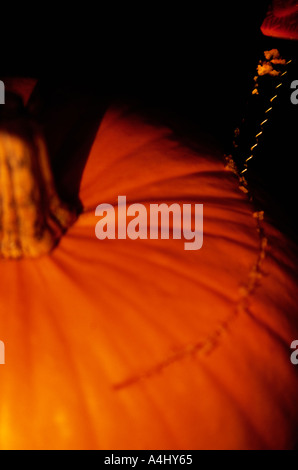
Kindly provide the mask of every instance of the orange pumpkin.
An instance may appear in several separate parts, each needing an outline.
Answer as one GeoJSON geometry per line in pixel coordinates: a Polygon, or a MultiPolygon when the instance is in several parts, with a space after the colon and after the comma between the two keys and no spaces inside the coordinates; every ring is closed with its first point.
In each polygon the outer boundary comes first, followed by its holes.
{"type": "Polygon", "coordinates": [[[296,40],[298,39],[298,3],[294,0],[274,0],[267,13],[266,17],[263,22],[261,26],[261,30],[264,35],[278,38],[296,40]]]}
{"type": "Polygon", "coordinates": [[[237,176],[225,169],[221,153],[208,145],[192,148],[178,139],[170,129],[153,125],[130,108],[109,107],[99,127],[81,180],[80,195],[84,211],[51,254],[35,260],[0,260],[0,334],[5,346],[6,364],[0,366],[0,448],[8,449],[289,449],[297,443],[298,410],[297,405],[298,372],[290,361],[290,344],[298,335],[298,316],[294,273],[296,260],[293,245],[255,212],[244,193],[239,190],[237,176]],[[118,195],[126,195],[128,203],[141,202],[147,206],[151,202],[190,202],[204,204],[204,244],[200,251],[184,251],[183,240],[97,240],[94,231],[96,222],[95,207],[102,202],[116,204],[118,195]]]}

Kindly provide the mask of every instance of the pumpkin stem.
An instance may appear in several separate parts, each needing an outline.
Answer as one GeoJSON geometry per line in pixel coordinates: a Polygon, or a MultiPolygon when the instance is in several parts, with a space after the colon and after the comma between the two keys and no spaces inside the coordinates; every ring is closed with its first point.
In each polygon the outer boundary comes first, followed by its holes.
{"type": "Polygon", "coordinates": [[[41,132],[35,124],[20,113],[20,108],[14,105],[0,121],[0,257],[9,259],[30,258],[36,258],[51,252],[67,229],[73,224],[77,217],[76,211],[72,210],[61,201],[56,191],[49,160],[46,144],[41,132]]]}

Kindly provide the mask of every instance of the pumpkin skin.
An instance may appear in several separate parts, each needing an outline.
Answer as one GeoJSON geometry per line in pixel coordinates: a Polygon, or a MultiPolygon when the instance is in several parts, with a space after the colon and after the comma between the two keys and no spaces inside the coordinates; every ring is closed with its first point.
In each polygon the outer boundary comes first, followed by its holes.
{"type": "Polygon", "coordinates": [[[261,26],[262,33],[266,36],[270,36],[278,38],[294,40],[298,40],[298,6],[296,0],[274,0],[261,26]]]}
{"type": "Polygon", "coordinates": [[[2,449],[283,449],[294,447],[297,434],[298,414],[296,403],[298,382],[297,371],[290,361],[290,344],[298,335],[298,318],[294,272],[297,260],[292,244],[270,225],[262,221],[268,242],[261,247],[258,226],[251,204],[238,187],[238,180],[233,173],[226,171],[220,152],[208,145],[190,149],[167,128],[154,126],[130,109],[111,107],[106,113],[97,132],[82,179],[80,193],[84,212],[63,238],[52,254],[36,260],[1,260],[0,309],[1,338],[6,348],[6,364],[0,367],[0,445],[2,449]],[[117,196],[125,194],[131,202],[191,202],[204,204],[204,244],[201,250],[188,252],[183,249],[183,240],[97,240],[94,231],[96,222],[95,209],[102,202],[117,203],[117,196]]]}

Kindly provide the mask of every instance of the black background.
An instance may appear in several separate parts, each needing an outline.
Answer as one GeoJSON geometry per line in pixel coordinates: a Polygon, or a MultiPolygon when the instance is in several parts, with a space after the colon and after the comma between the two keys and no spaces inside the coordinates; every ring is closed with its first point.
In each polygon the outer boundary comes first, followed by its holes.
{"type": "Polygon", "coordinates": [[[223,128],[232,115],[237,122],[237,111],[241,109],[250,85],[258,57],[259,42],[262,37],[260,26],[265,16],[268,1],[239,2],[228,0],[224,2],[192,2],[176,4],[144,2],[134,6],[111,4],[108,11],[101,2],[92,6],[80,4],[74,7],[43,6],[31,16],[25,8],[24,17],[21,12],[3,15],[1,23],[1,75],[19,75],[43,77],[54,81],[63,77],[85,83],[88,87],[92,83],[100,93],[125,96],[135,96],[172,108],[209,128],[216,124],[219,132],[219,120],[223,128]]]}

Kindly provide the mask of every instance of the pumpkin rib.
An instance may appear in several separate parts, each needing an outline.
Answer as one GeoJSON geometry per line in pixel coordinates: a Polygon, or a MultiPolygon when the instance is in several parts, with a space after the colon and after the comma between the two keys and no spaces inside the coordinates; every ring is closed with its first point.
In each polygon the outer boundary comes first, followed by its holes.
{"type": "MultiPolygon", "coordinates": [[[[173,266],[169,263],[165,266],[164,262],[158,266],[156,262],[151,259],[146,259],[142,253],[142,251],[138,252],[136,251],[133,256],[140,261],[145,261],[151,266],[157,268],[161,267],[166,269],[167,271],[175,274],[179,274],[182,278],[187,280],[191,283],[195,284],[199,284],[205,289],[217,296],[218,298],[223,300],[228,303],[231,299],[222,288],[221,285],[217,286],[217,290],[213,285],[208,284],[202,277],[197,278],[192,275],[192,277],[187,274],[187,266],[184,272],[181,266],[179,268],[179,272],[177,267],[173,266]]],[[[112,260],[101,260],[102,266],[109,266],[116,269],[124,274],[128,273],[130,257],[130,254],[125,254],[121,251],[120,255],[125,263],[125,267],[119,265],[119,259],[112,260]]],[[[172,249],[165,246],[161,247],[152,247],[152,251],[158,253],[163,254],[170,259],[172,251],[172,249]]],[[[77,252],[77,260],[86,261],[83,253],[77,252]]],[[[181,244],[181,252],[183,249],[183,240],[175,240],[176,244],[181,244]]],[[[67,251],[65,248],[63,251],[71,256],[71,250],[67,251]]],[[[231,243],[235,243],[235,240],[231,239],[226,239],[231,243]]],[[[208,237],[213,238],[213,235],[208,234],[208,237]]],[[[252,248],[252,246],[247,246],[247,248],[252,248]]],[[[96,245],[99,243],[95,240],[96,245]]],[[[92,257],[88,260],[91,261],[92,257]]],[[[129,274],[131,278],[131,273],[129,273],[129,274]]],[[[160,258],[159,261],[161,263],[160,258]]]]}
{"type": "Polygon", "coordinates": [[[246,306],[245,311],[245,312],[254,322],[257,325],[263,330],[274,338],[276,341],[283,348],[286,353],[289,349],[289,345],[286,339],[282,337],[279,331],[278,330],[274,330],[271,326],[265,323],[265,321],[259,318],[254,314],[252,312],[250,308],[246,306]]]}
{"type": "MultiPolygon", "coordinates": [[[[271,243],[270,248],[272,249],[270,254],[275,263],[282,268],[282,270],[286,271],[290,273],[292,278],[295,278],[297,275],[297,269],[294,261],[293,256],[291,258],[291,248],[288,246],[283,245],[282,248],[280,245],[277,249],[277,247],[273,247],[271,243]],[[282,258],[278,252],[278,249],[282,251],[286,256],[287,257],[287,261],[286,262],[284,258],[282,258]]],[[[292,253],[296,251],[295,249],[292,249],[292,253]]],[[[290,245],[291,245],[289,241],[288,243],[290,245]]]]}
{"type": "MultiPolygon", "coordinates": [[[[213,285],[208,285],[204,279],[200,278],[199,282],[202,287],[206,290],[213,294],[218,298],[223,300],[229,303],[230,299],[226,293],[222,290],[216,290],[213,285]]],[[[179,274],[183,280],[187,280],[190,283],[197,284],[199,280],[186,274],[186,270],[183,272],[180,265],[180,271],[177,271],[177,267],[171,266],[169,263],[166,267],[163,263],[161,266],[169,272],[175,274],[179,274]]],[[[158,250],[155,247],[154,251],[162,253],[167,255],[167,249],[163,247],[158,250]]],[[[156,262],[150,260],[150,259],[146,261],[155,268],[156,266],[156,262]]],[[[126,269],[120,268],[124,273],[127,273],[127,266],[124,268],[126,269]]],[[[170,259],[171,252],[169,248],[168,253],[170,259]]],[[[139,256],[136,256],[137,259],[143,259],[139,256]]],[[[181,246],[181,251],[183,248],[181,246]]],[[[130,260],[128,258],[127,262],[130,260]]],[[[119,269],[119,267],[116,268],[119,269]]]]}
{"type": "MultiPolygon", "coordinates": [[[[125,292],[120,291],[116,288],[114,284],[113,279],[105,279],[106,284],[111,292],[115,294],[115,296],[120,300],[128,300],[127,304],[134,307],[138,307],[134,311],[134,315],[138,315],[139,306],[136,300],[132,298],[125,292]]],[[[169,332],[167,328],[161,324],[160,320],[154,320],[150,317],[145,317],[143,311],[143,318],[149,319],[151,326],[153,322],[154,327],[157,327],[159,331],[164,333],[169,336],[169,332]]],[[[103,262],[102,266],[107,266],[113,269],[117,269],[118,273],[122,273],[126,275],[128,274],[127,268],[117,266],[111,263],[103,262]]],[[[133,279],[130,272],[130,279],[133,279]]],[[[174,339],[173,335],[171,335],[171,339],[174,339]]],[[[135,279],[137,280],[137,275],[135,275],[135,279]]],[[[105,285],[101,286],[105,288],[105,285]]]]}
{"type": "MultiPolygon", "coordinates": [[[[202,346],[205,348],[210,348],[210,344],[214,345],[217,340],[218,336],[218,331],[216,331],[216,333],[210,337],[208,337],[208,341],[202,346]]],[[[182,352],[183,357],[184,356],[189,354],[189,352],[197,351],[197,344],[191,346],[191,351],[189,346],[186,346],[187,351],[186,355],[183,350],[182,352]]],[[[227,327],[227,321],[223,321],[216,330],[220,330],[227,327]]],[[[145,375],[146,376],[151,376],[156,373],[156,368],[155,366],[153,370],[154,371],[150,370],[148,374],[146,371],[145,375]]],[[[115,384],[114,387],[116,389],[123,388],[122,382],[121,384],[115,384]]],[[[160,370],[164,368],[164,363],[160,363],[157,367],[160,370]]],[[[167,366],[169,362],[170,363],[174,362],[172,356],[171,358],[166,360],[167,366]]],[[[133,379],[129,379],[130,382],[136,382],[135,376],[133,379]]],[[[145,374],[140,373],[142,374],[137,379],[142,378],[145,374]]],[[[180,356],[182,354],[179,354],[179,358],[180,356]]],[[[122,269],[124,268],[120,268],[120,270],[122,269]]],[[[126,269],[125,272],[126,274],[126,269]]]]}
{"type": "MultiPolygon", "coordinates": [[[[146,140],[135,144],[132,150],[122,155],[117,155],[117,159],[116,162],[111,158],[106,162],[104,166],[100,167],[102,172],[112,172],[114,168],[115,162],[118,165],[122,163],[126,163],[132,158],[134,159],[136,155],[137,155],[143,150],[147,149],[149,142],[150,145],[159,143],[164,141],[162,139],[168,139],[170,133],[167,130],[167,133],[159,135],[153,139],[150,134],[146,136],[146,140]]],[[[100,137],[100,129],[99,127],[98,137],[100,137]]],[[[173,142],[173,147],[174,149],[175,142],[173,142]]]]}
{"type": "MultiPolygon", "coordinates": [[[[214,373],[214,371],[209,368],[201,361],[200,363],[201,369],[206,375],[213,383],[215,387],[221,390],[221,393],[225,395],[229,401],[233,403],[233,405],[238,411],[245,423],[245,428],[247,425],[250,431],[249,435],[250,434],[254,438],[251,440],[257,440],[261,449],[264,450],[270,450],[270,446],[268,442],[265,442],[264,437],[260,431],[256,429],[256,425],[253,421],[253,419],[250,413],[246,412],[239,398],[235,392],[234,393],[233,387],[228,387],[223,380],[214,373]]],[[[246,446],[249,448],[252,446],[246,446]]]]}
{"type": "MultiPolygon", "coordinates": [[[[113,279],[106,278],[105,283],[102,287],[108,286],[110,291],[115,294],[118,300],[127,300],[126,305],[131,305],[129,306],[135,307],[133,314],[134,316],[138,315],[141,305],[139,305],[140,300],[137,301],[132,298],[125,292],[120,291],[114,285],[113,279]]],[[[177,337],[171,332],[169,332],[169,327],[164,325],[160,320],[158,316],[158,321],[147,314],[143,310],[143,319],[146,319],[147,323],[150,327],[154,326],[160,333],[163,333],[174,345],[177,341],[177,337]]],[[[113,269],[117,269],[118,273],[122,272],[125,276],[129,274],[130,280],[134,279],[138,282],[137,274],[134,273],[134,278],[127,268],[129,265],[128,260],[126,260],[126,267],[119,266],[119,258],[118,260],[118,264],[113,263],[104,261],[102,262],[102,266],[109,266],[113,269]]],[[[208,289],[211,293],[215,294],[222,299],[227,303],[229,302],[228,297],[225,297],[223,293],[218,293],[205,283],[204,284],[204,289],[208,289]]],[[[171,266],[166,266],[166,269],[169,270],[171,266]]],[[[194,279],[188,278],[193,283],[194,283],[194,279]]],[[[156,263],[152,263],[156,268],[156,263]]],[[[64,254],[68,252],[64,250],[64,254]]],[[[71,252],[68,253],[71,255],[71,252]]],[[[164,248],[162,251],[164,252],[164,248]]],[[[150,260],[146,260],[150,262],[150,260]]]]}
{"type": "MultiPolygon", "coordinates": [[[[153,184],[157,187],[161,186],[161,185],[170,183],[174,184],[184,179],[184,183],[187,183],[186,177],[193,178],[199,177],[208,178],[218,177],[223,176],[224,171],[219,170],[217,171],[206,171],[202,170],[197,172],[192,171],[183,173],[177,176],[173,174],[171,177],[165,178],[163,175],[162,179],[155,179],[158,174],[154,175],[154,179],[149,181],[144,184],[137,185],[130,188],[130,191],[137,191],[141,189],[144,190],[151,188],[153,184]]],[[[223,200],[219,202],[216,196],[212,196],[207,197],[202,194],[201,198],[203,198],[205,204],[208,203],[212,204],[215,203],[223,205],[225,203],[230,202],[226,200],[222,202],[223,200]]],[[[129,198],[129,203],[140,202],[144,203],[149,202],[155,203],[159,200],[152,198],[148,199],[140,198],[134,201],[129,198]]],[[[193,202],[194,198],[193,196],[185,197],[179,197],[179,202],[182,203],[193,202]]],[[[177,197],[172,197],[165,195],[160,202],[166,202],[177,201],[177,197]]],[[[195,199],[200,200],[200,194],[197,194],[195,199]]],[[[236,201],[231,198],[231,201],[236,201]]]]}
{"type": "MultiPolygon", "coordinates": [[[[198,171],[194,171],[194,169],[188,170],[186,167],[185,171],[178,173],[180,174],[168,176],[162,175],[162,179],[158,180],[154,179],[154,181],[149,181],[144,185],[141,186],[142,188],[151,187],[152,183],[157,184],[170,183],[174,183],[180,180],[184,182],[186,177],[191,177],[195,178],[198,177],[211,178],[215,177],[221,178],[225,170],[205,170],[203,169],[198,171]]],[[[132,189],[137,190],[141,187],[139,186],[136,186],[132,189]]]]}
{"type": "Polygon", "coordinates": [[[212,333],[206,338],[195,343],[185,345],[176,353],[169,355],[158,363],[153,365],[148,369],[143,371],[138,374],[127,378],[114,384],[113,388],[118,391],[138,384],[141,380],[148,379],[157,375],[176,363],[186,359],[190,357],[193,358],[198,355],[205,357],[208,357],[219,345],[219,341],[223,334],[229,331],[231,325],[239,316],[238,312],[234,311],[226,319],[222,321],[214,328],[212,333]]]}
{"type": "Polygon", "coordinates": [[[128,378],[114,385],[115,390],[119,390],[138,383],[141,379],[148,378],[160,372],[172,364],[198,352],[203,352],[207,349],[209,355],[215,348],[219,346],[219,340],[230,328],[232,323],[238,318],[241,313],[249,314],[249,310],[247,304],[259,284],[258,280],[262,277],[262,266],[266,255],[268,239],[265,234],[262,222],[262,216],[258,213],[252,212],[252,216],[257,220],[256,225],[256,230],[260,244],[255,263],[251,268],[247,276],[247,280],[244,284],[240,284],[240,297],[235,307],[235,312],[226,319],[220,322],[218,326],[214,328],[214,333],[209,336],[205,341],[201,340],[192,346],[186,345],[179,354],[170,355],[167,359],[161,360],[159,364],[154,365],[146,371],[144,371],[139,375],[128,378]]]}
{"type": "MultiPolygon", "coordinates": [[[[150,179],[146,180],[146,182],[137,183],[137,178],[131,178],[130,175],[125,175],[126,177],[125,184],[126,182],[126,192],[135,192],[141,189],[146,191],[146,188],[151,188],[153,184],[156,187],[160,186],[160,187],[164,184],[172,183],[175,184],[176,182],[183,181],[186,177],[195,179],[198,176],[202,177],[207,179],[211,177],[218,177],[222,176],[225,172],[225,170],[213,170],[209,171],[205,170],[195,171],[200,164],[199,158],[197,161],[189,161],[189,168],[185,169],[185,171],[181,173],[181,168],[179,167],[175,168],[174,166],[170,168],[168,174],[170,171],[174,173],[170,176],[165,176],[164,174],[160,174],[157,164],[156,171],[152,171],[152,168],[148,169],[148,167],[145,169],[144,174],[146,176],[148,171],[150,175],[150,179]],[[192,164],[194,169],[190,169],[192,164]],[[127,184],[130,182],[129,189],[127,184]],[[131,181],[133,181],[133,185],[131,185],[131,181]]],[[[129,166],[129,162],[123,156],[123,163],[129,166]]],[[[84,211],[90,210],[90,206],[84,206],[84,211]]],[[[103,175],[105,171],[109,171],[105,168],[100,168],[103,175]]],[[[211,200],[217,198],[214,196],[208,196],[211,200]]],[[[119,166],[119,159],[115,163],[119,166]]],[[[197,194],[197,198],[199,198],[200,194],[197,194]]],[[[139,197],[138,202],[142,201],[139,197]]],[[[135,155],[138,153],[137,151],[133,154],[135,155]]],[[[181,200],[184,198],[178,198],[181,200]]]]}
{"type": "MultiPolygon", "coordinates": [[[[85,400],[82,401],[86,404],[90,403],[89,402],[88,392],[84,390],[83,384],[85,383],[84,377],[82,376],[82,372],[78,372],[78,368],[77,365],[73,359],[72,362],[75,366],[76,373],[81,375],[77,376],[81,379],[76,381],[81,384],[81,387],[83,391],[85,400]]],[[[95,443],[96,444],[92,445],[93,444],[88,442],[88,444],[87,448],[102,448],[99,441],[95,439],[95,443]]],[[[172,443],[175,439],[175,437],[173,432],[169,427],[169,426],[164,417],[165,426],[166,424],[168,435],[173,434],[173,436],[172,443]]],[[[151,400],[152,404],[156,407],[157,407],[153,398],[151,398],[149,394],[147,399],[151,400]]],[[[52,309],[52,314],[53,318],[57,316],[57,312],[53,311],[52,309]]],[[[93,415],[91,410],[89,410],[89,411],[89,416],[93,415]]],[[[57,323],[60,331],[59,323],[57,323]]],[[[116,348],[116,343],[114,346],[115,350],[116,348]]],[[[123,355],[123,351],[121,351],[122,357],[123,355]]],[[[111,385],[111,389],[113,392],[113,388],[111,385]]],[[[177,449],[179,446],[177,442],[177,444],[177,449]]],[[[52,316],[51,319],[52,320],[53,320],[52,316]]],[[[89,433],[89,428],[88,431],[89,433]]]]}
{"type": "MultiPolygon", "coordinates": [[[[206,205],[210,204],[209,211],[213,211],[219,208],[224,209],[228,204],[232,205],[228,212],[233,212],[235,216],[240,215],[245,215],[242,209],[237,206],[236,203],[239,202],[238,198],[221,198],[221,201],[217,200],[215,196],[202,196],[201,199],[198,195],[194,201],[194,197],[188,196],[183,197],[179,198],[177,196],[172,198],[167,195],[162,199],[152,197],[148,198],[131,199],[127,200],[127,205],[138,203],[144,204],[144,205],[152,203],[157,204],[165,203],[170,204],[177,202],[181,204],[185,204],[196,203],[200,202],[206,205]]],[[[83,212],[81,213],[80,218],[86,218],[86,223],[90,222],[89,221],[88,216],[93,217],[93,223],[94,221],[94,213],[98,204],[98,203],[91,206],[84,206],[83,212]]],[[[118,203],[111,200],[105,201],[112,205],[115,209],[118,203]]]]}
{"type": "MultiPolygon", "coordinates": [[[[252,294],[257,285],[256,276],[251,283],[251,278],[253,274],[261,275],[260,269],[261,261],[263,261],[265,254],[264,246],[262,246],[263,241],[267,239],[261,235],[260,237],[259,233],[262,232],[260,222],[258,219],[256,229],[260,238],[260,246],[258,255],[255,263],[248,274],[248,280],[246,284],[244,284],[246,289],[242,294],[236,306],[236,310],[240,311],[244,308],[246,308],[246,303],[248,299],[252,294]]],[[[158,365],[154,366],[146,372],[141,373],[139,377],[150,376],[154,374],[157,370],[161,370],[169,364],[174,362],[178,359],[175,355],[163,361],[161,361],[158,365]]],[[[118,389],[122,388],[128,384],[136,383],[139,379],[138,377],[132,377],[114,386],[118,389]]],[[[220,323],[219,328],[220,331],[225,331],[228,327],[230,322],[235,318],[238,314],[230,316],[228,321],[224,321],[220,323]]],[[[194,345],[191,349],[197,350],[202,348],[201,344],[201,340],[199,343],[194,345]]],[[[186,354],[182,353],[183,357],[189,354],[188,352],[189,346],[186,346],[186,354]]],[[[196,176],[200,175],[202,172],[196,172],[196,176]]],[[[168,178],[167,177],[168,181],[173,181],[173,178],[168,178]]],[[[212,344],[213,342],[213,338],[208,341],[212,344]]],[[[218,171],[215,173],[219,174],[222,172],[218,171]]],[[[178,358],[182,357],[179,353],[178,358]]],[[[240,195],[244,198],[243,193],[240,195]]],[[[132,155],[136,154],[132,151],[132,155]]],[[[238,192],[240,193],[240,189],[238,192]]],[[[252,215],[254,214],[252,211],[252,215]]]]}
{"type": "MultiPolygon", "coordinates": [[[[266,413],[271,419],[271,409],[274,413],[276,422],[284,423],[285,430],[288,422],[291,422],[292,418],[290,414],[283,382],[282,377],[276,375],[274,369],[268,372],[262,368],[262,364],[257,361],[253,364],[248,363],[246,366],[251,370],[250,375],[246,379],[251,387],[255,394],[251,397],[252,401],[259,401],[259,406],[267,408],[267,404],[271,404],[263,416],[263,421],[259,420],[254,417],[255,422],[254,427],[255,431],[266,423],[266,413]],[[267,394],[265,404],[263,400],[264,393],[263,389],[270,389],[270,394],[267,394]],[[258,374],[262,374],[262,380],[260,380],[258,374]],[[278,402],[278,406],[274,405],[278,402]]],[[[254,322],[254,318],[250,316],[246,318],[251,322],[253,322],[254,330],[259,332],[259,338],[270,338],[273,342],[275,351],[281,352],[285,361],[288,361],[288,345],[279,338],[276,344],[276,334],[272,335],[272,331],[254,322]]],[[[283,444],[280,443],[273,447],[269,443],[270,433],[266,434],[262,433],[258,435],[263,437],[261,440],[266,441],[268,449],[290,449],[292,443],[287,439],[286,432],[283,438],[283,444]]],[[[235,383],[224,380],[224,374],[221,374],[221,381],[227,384],[226,389],[230,388],[230,395],[233,396],[233,403],[237,396],[237,392],[235,396],[235,383]]],[[[216,376],[216,367],[214,367],[215,362],[212,367],[208,367],[205,361],[202,366],[209,372],[216,376]]],[[[240,372],[242,366],[240,358],[236,367],[240,367],[240,372]]],[[[248,397],[242,396],[242,400],[249,400],[250,396],[248,397]]],[[[243,404],[241,410],[250,409],[243,404]]],[[[233,341],[230,341],[231,348],[233,348],[233,341]]],[[[265,449],[260,444],[258,448],[265,449]]],[[[236,358],[233,354],[233,358],[236,362],[236,358]]],[[[254,341],[251,337],[250,342],[254,341]]],[[[285,372],[288,368],[284,368],[285,372]]],[[[220,373],[217,377],[220,378],[220,373]]]]}

